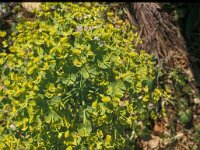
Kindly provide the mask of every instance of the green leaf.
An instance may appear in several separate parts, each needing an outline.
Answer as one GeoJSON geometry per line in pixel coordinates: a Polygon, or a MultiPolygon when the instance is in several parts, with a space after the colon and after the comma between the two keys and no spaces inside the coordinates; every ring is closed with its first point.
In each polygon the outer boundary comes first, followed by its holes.
{"type": "Polygon", "coordinates": [[[87,122],[84,124],[79,125],[78,129],[77,130],[79,135],[83,137],[89,136],[92,130],[91,124],[88,122],[87,122]]]}
{"type": "Polygon", "coordinates": [[[61,79],[62,83],[66,85],[70,85],[74,84],[74,83],[76,80],[76,75],[74,74],[70,74],[67,78],[63,78],[61,79]]]}
{"type": "Polygon", "coordinates": [[[60,118],[60,116],[54,111],[52,111],[52,118],[54,121],[58,121],[60,118]]]}
{"type": "Polygon", "coordinates": [[[133,79],[131,75],[127,75],[129,76],[126,76],[124,80],[129,83],[131,84],[135,83],[133,81],[133,79]]]}
{"type": "Polygon", "coordinates": [[[100,106],[99,112],[100,110],[100,115],[104,115],[106,112],[106,107],[104,103],[105,102],[101,102],[97,104],[100,106]]]}
{"type": "Polygon", "coordinates": [[[87,71],[89,71],[89,67],[88,66],[84,66],[80,71],[80,73],[83,77],[84,79],[88,79],[90,76],[89,72],[87,71]]]}
{"type": "Polygon", "coordinates": [[[146,85],[147,84],[150,91],[152,91],[154,87],[154,81],[150,79],[146,81],[146,85]]]}
{"type": "Polygon", "coordinates": [[[34,65],[33,67],[31,67],[27,70],[27,74],[29,74],[29,75],[33,73],[35,69],[34,65]]]}
{"type": "Polygon", "coordinates": [[[103,61],[101,61],[97,60],[98,66],[103,69],[105,69],[110,68],[111,64],[110,60],[110,56],[105,55],[103,58],[103,61]]]}
{"type": "Polygon", "coordinates": [[[44,50],[40,47],[38,47],[37,50],[38,55],[40,56],[44,54],[44,50]]]}
{"type": "Polygon", "coordinates": [[[192,111],[191,110],[187,110],[185,111],[180,111],[179,114],[180,118],[180,122],[183,124],[189,123],[191,121],[192,117],[192,111]]]}
{"type": "Polygon", "coordinates": [[[69,79],[67,78],[61,78],[62,83],[65,85],[67,85],[69,81],[69,79]]]}
{"type": "Polygon", "coordinates": [[[98,60],[97,59],[98,66],[103,69],[107,69],[109,67],[107,65],[102,62],[98,60]]]}
{"type": "Polygon", "coordinates": [[[50,103],[50,105],[55,105],[60,103],[61,101],[61,97],[57,96],[53,96],[55,97],[51,98],[50,103]]]}
{"type": "Polygon", "coordinates": [[[58,96],[54,96],[51,100],[52,102],[56,102],[57,103],[61,101],[61,98],[58,96]]]}
{"type": "Polygon", "coordinates": [[[101,72],[98,72],[96,68],[90,68],[90,72],[89,70],[90,74],[91,79],[92,78],[94,78],[101,72]]]}
{"type": "Polygon", "coordinates": [[[50,112],[46,115],[44,115],[44,120],[45,118],[46,123],[50,123],[52,120],[52,113],[50,112]]]}

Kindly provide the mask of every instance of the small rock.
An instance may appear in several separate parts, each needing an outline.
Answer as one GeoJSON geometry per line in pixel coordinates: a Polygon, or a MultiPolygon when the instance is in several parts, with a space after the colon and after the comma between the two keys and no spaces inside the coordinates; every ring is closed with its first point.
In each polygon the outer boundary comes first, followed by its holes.
{"type": "Polygon", "coordinates": [[[198,116],[197,115],[193,115],[193,119],[196,120],[198,119],[198,116]]]}
{"type": "Polygon", "coordinates": [[[198,98],[194,98],[194,102],[195,104],[199,104],[200,103],[200,99],[198,98]]]}
{"type": "Polygon", "coordinates": [[[16,129],[15,125],[11,124],[10,127],[12,130],[16,130],[16,129]]]}
{"type": "Polygon", "coordinates": [[[32,12],[34,9],[39,10],[40,8],[40,4],[42,3],[38,2],[33,2],[35,3],[31,2],[23,2],[22,5],[22,7],[26,9],[28,12],[32,12]]]}
{"type": "Polygon", "coordinates": [[[149,148],[152,149],[158,148],[160,140],[160,138],[159,137],[155,137],[149,141],[148,144],[149,148]]]}
{"type": "Polygon", "coordinates": [[[178,139],[179,139],[183,137],[185,135],[183,133],[179,133],[173,138],[178,139]]]}
{"type": "Polygon", "coordinates": [[[169,144],[171,143],[171,142],[170,138],[164,138],[166,139],[162,140],[162,146],[165,147],[169,144]]]}

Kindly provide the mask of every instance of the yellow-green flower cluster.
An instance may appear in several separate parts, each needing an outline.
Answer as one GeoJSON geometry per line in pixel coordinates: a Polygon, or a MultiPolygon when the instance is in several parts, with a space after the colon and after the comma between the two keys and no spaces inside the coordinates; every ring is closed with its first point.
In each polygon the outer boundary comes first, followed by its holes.
{"type": "MultiPolygon", "coordinates": [[[[156,74],[154,68],[154,63],[151,56],[143,51],[136,53],[137,46],[141,41],[137,34],[135,27],[130,25],[129,22],[121,20],[118,16],[109,11],[109,7],[104,3],[42,3],[40,11],[36,13],[36,17],[34,21],[25,21],[18,24],[17,29],[8,40],[4,42],[4,46],[8,46],[10,54],[0,53],[0,148],[5,149],[100,149],[122,149],[127,148],[127,143],[134,132],[137,135],[138,122],[143,121],[145,126],[151,114],[156,114],[156,107],[159,99],[162,95],[161,91],[155,87],[154,82],[156,74]],[[151,109],[147,108],[150,105],[156,106],[151,109]],[[125,133],[126,128],[129,132],[125,133]]],[[[5,36],[5,33],[0,33],[1,37],[5,36]]]]}

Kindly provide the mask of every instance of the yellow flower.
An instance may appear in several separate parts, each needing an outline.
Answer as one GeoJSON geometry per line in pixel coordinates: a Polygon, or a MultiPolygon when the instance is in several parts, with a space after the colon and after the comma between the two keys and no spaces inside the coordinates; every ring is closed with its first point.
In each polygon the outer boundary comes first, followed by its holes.
{"type": "Polygon", "coordinates": [[[145,86],[144,91],[146,92],[150,91],[149,90],[148,86],[145,86]]]}
{"type": "Polygon", "coordinates": [[[72,52],[77,55],[81,54],[81,50],[76,49],[72,49],[72,52]]]}
{"type": "Polygon", "coordinates": [[[147,101],[149,100],[149,95],[145,95],[142,100],[146,102],[147,101]]]}
{"type": "Polygon", "coordinates": [[[92,108],[97,108],[98,103],[96,102],[98,101],[94,101],[92,104],[92,108]]]}
{"type": "Polygon", "coordinates": [[[5,37],[6,36],[6,32],[4,31],[0,31],[0,37],[5,37]]]}
{"type": "Polygon", "coordinates": [[[82,65],[82,63],[76,59],[74,59],[73,62],[74,65],[78,67],[81,67],[82,65]]]}
{"type": "Polygon", "coordinates": [[[103,96],[101,100],[104,102],[108,102],[112,99],[108,96],[103,96]]]}
{"type": "Polygon", "coordinates": [[[106,147],[108,144],[109,146],[112,138],[111,135],[107,134],[105,139],[105,143],[106,147]]]}
{"type": "Polygon", "coordinates": [[[9,84],[10,86],[10,81],[9,80],[5,80],[4,83],[4,85],[8,86],[9,84]]]}
{"type": "Polygon", "coordinates": [[[0,65],[2,65],[5,61],[3,58],[0,58],[0,65]]]}
{"type": "Polygon", "coordinates": [[[111,12],[108,12],[107,15],[108,16],[112,16],[115,15],[111,12]]]}

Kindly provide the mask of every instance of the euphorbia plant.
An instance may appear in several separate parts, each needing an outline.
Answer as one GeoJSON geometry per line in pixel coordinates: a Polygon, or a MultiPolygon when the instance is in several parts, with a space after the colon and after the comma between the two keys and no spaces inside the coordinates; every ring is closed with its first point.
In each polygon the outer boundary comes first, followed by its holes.
{"type": "Polygon", "coordinates": [[[40,12],[36,12],[36,17],[34,21],[23,21],[18,24],[17,29],[7,41],[10,53],[0,53],[0,129],[0,144],[2,148],[18,149],[22,148],[31,149],[38,149],[42,148],[49,149],[112,149],[128,147],[128,142],[136,137],[141,124],[147,125],[149,116],[155,118],[157,105],[160,97],[162,95],[160,90],[152,85],[156,75],[154,68],[155,63],[152,56],[137,48],[141,41],[136,31],[135,27],[130,25],[129,22],[120,20],[118,16],[109,11],[109,7],[105,4],[93,3],[42,3],[40,12]]]}

